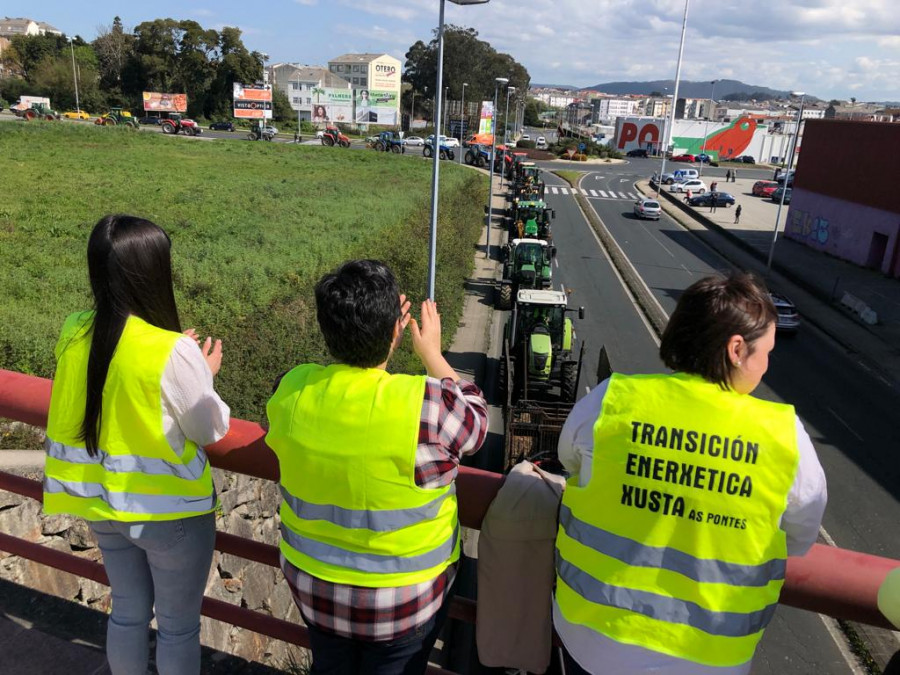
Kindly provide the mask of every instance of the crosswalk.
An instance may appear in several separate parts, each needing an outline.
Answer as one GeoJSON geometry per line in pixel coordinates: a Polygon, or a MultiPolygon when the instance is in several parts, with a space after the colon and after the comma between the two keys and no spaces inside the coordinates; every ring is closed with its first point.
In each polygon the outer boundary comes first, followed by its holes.
{"type": "Polygon", "coordinates": [[[620,192],[609,190],[579,189],[575,188],[552,186],[547,186],[546,190],[549,194],[556,195],[573,195],[580,191],[583,196],[601,199],[626,200],[636,201],[638,197],[634,192],[620,192]]]}

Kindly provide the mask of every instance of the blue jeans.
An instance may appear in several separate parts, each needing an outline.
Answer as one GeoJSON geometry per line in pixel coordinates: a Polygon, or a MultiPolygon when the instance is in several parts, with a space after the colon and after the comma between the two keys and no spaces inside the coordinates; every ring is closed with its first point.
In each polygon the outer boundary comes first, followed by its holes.
{"type": "Polygon", "coordinates": [[[392,641],[365,641],[342,637],[318,628],[306,620],[313,656],[311,675],[421,675],[426,671],[430,654],[445,622],[455,590],[455,584],[449,590],[440,609],[431,619],[406,635],[392,641]]]}
{"type": "Polygon", "coordinates": [[[107,655],[112,675],[146,675],[148,665],[149,625],[156,609],[157,625],[156,666],[160,675],[196,675],[200,673],[200,609],[213,554],[215,535],[215,513],[171,521],[145,522],[94,521],[89,523],[97,539],[112,591],[112,608],[107,631],[107,655]]]}

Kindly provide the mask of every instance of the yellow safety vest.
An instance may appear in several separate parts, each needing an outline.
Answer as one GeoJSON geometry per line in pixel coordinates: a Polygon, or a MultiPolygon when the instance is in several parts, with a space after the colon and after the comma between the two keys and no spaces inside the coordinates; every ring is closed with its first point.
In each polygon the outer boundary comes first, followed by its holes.
{"type": "Polygon", "coordinates": [[[266,408],[270,426],[266,441],[280,459],[282,553],[292,564],[314,576],[335,583],[369,587],[397,587],[433,579],[460,556],[455,485],[427,490],[415,485],[415,460],[425,383],[425,376],[391,375],[379,369],[361,369],[343,365],[320,366],[307,363],[287,372],[266,408]]]}
{"type": "Polygon", "coordinates": [[[731,666],[749,662],[777,604],[785,573],[786,536],[779,526],[798,465],[794,407],[768,402],[722,389],[694,375],[613,375],[595,429],[590,483],[579,488],[577,476],[571,478],[563,497],[557,546],[557,605],[565,618],[620,642],[637,645],[705,665],[731,666]]]}
{"type": "Polygon", "coordinates": [[[89,455],[80,436],[84,415],[93,312],[82,312],[68,316],[56,347],[57,369],[53,384],[48,418],[44,486],[44,513],[69,513],[89,520],[160,521],[200,515],[214,510],[217,503],[210,467],[203,449],[188,440],[180,457],[169,444],[162,427],[161,379],[172,350],[181,334],[157,328],[134,316],[129,317],[112,358],[102,394],[102,416],[96,457],[89,455]]]}

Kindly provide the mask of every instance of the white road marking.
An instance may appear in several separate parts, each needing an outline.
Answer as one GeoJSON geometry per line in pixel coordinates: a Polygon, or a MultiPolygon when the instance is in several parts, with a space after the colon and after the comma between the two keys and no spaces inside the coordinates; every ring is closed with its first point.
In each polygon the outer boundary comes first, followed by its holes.
{"type": "Polygon", "coordinates": [[[552,187],[552,186],[548,189],[550,189],[552,194],[558,194],[557,189],[556,187],[552,187]]]}
{"type": "Polygon", "coordinates": [[[829,407],[825,407],[834,417],[838,421],[860,441],[864,441],[864,438],[861,436],[844,420],[832,409],[829,407]]]}
{"type": "Polygon", "coordinates": [[[626,193],[620,192],[619,194],[622,199],[629,199],[628,195],[626,193]]]}
{"type": "Polygon", "coordinates": [[[689,275],[693,276],[693,273],[683,264],[681,264],[681,266],[689,275]]]}
{"type": "Polygon", "coordinates": [[[602,190],[598,190],[599,193],[601,197],[606,198],[607,198],[607,194],[606,192],[602,190]]]}
{"type": "Polygon", "coordinates": [[[591,196],[596,197],[598,196],[598,194],[596,190],[591,189],[592,190],[589,190],[591,196]]]}
{"type": "Polygon", "coordinates": [[[639,198],[633,193],[628,193],[628,195],[629,199],[636,200],[639,198]]]}
{"type": "Polygon", "coordinates": [[[564,195],[569,195],[568,188],[564,187],[560,187],[559,189],[561,194],[564,195]]]}
{"type": "Polygon", "coordinates": [[[852,653],[847,644],[847,640],[840,628],[836,619],[819,613],[819,617],[822,621],[827,631],[833,640],[853,675],[865,675],[868,671],[860,666],[859,661],[856,656],[852,653]]]}
{"type": "Polygon", "coordinates": [[[589,194],[587,190],[583,189],[581,191],[584,196],[589,196],[589,194]]]}
{"type": "Polygon", "coordinates": [[[554,258],[553,263],[554,261],[554,265],[558,270],[559,266],[558,259],[556,258],[554,258]]]}

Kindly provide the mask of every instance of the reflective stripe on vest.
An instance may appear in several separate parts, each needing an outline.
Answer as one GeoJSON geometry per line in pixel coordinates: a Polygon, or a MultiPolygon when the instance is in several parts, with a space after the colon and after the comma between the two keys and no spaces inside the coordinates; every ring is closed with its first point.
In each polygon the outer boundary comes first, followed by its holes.
{"type": "Polygon", "coordinates": [[[203,449],[187,439],[182,453],[177,453],[170,445],[163,430],[161,380],[173,349],[183,335],[155,327],[135,316],[128,317],[116,347],[103,388],[101,421],[98,440],[100,448],[94,458],[86,451],[81,434],[87,391],[87,369],[90,352],[93,312],[82,312],[67,318],[56,347],[57,369],[52,388],[47,430],[44,499],[44,513],[69,513],[90,520],[116,520],[121,521],[170,520],[204,514],[215,509],[216,499],[210,467],[203,449]]]}
{"type": "Polygon", "coordinates": [[[316,504],[305,501],[289,493],[283,485],[280,487],[282,496],[291,510],[299,519],[312,521],[317,520],[326,521],[341,527],[363,529],[381,532],[388,532],[429,521],[437,517],[443,503],[448,497],[456,494],[455,483],[448,490],[424,506],[403,509],[381,510],[369,510],[349,509],[330,504],[316,504]]]}
{"type": "Polygon", "coordinates": [[[794,408],[721,389],[698,377],[678,373],[671,375],[612,376],[594,429],[590,479],[585,486],[574,475],[563,495],[557,544],[557,607],[569,623],[593,629],[608,638],[709,666],[724,667],[748,663],[776,607],[785,574],[786,538],[780,524],[798,463],[794,408]]]}
{"type": "Polygon", "coordinates": [[[151,516],[157,514],[200,514],[209,512],[215,508],[216,500],[215,494],[207,496],[182,496],[117,492],[109,491],[107,487],[99,483],[83,483],[59,480],[54,478],[45,477],[43,485],[44,492],[48,495],[64,494],[83,499],[99,499],[116,511],[143,516],[151,516]]]}

